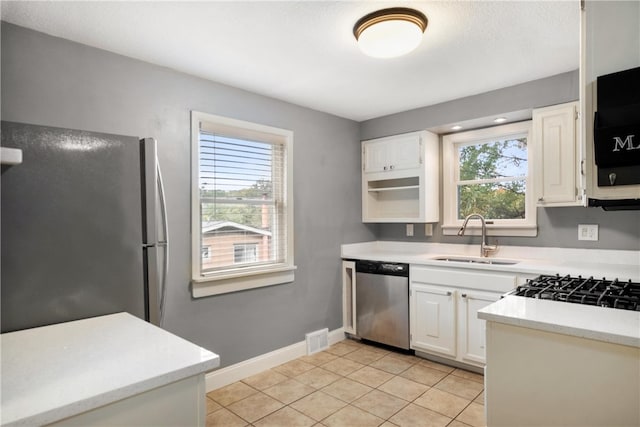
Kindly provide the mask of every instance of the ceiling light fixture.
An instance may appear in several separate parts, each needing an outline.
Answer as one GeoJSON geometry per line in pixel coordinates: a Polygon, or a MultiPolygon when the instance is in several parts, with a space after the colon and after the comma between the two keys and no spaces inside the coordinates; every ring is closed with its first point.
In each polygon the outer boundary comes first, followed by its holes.
{"type": "Polygon", "coordinates": [[[367,55],[378,58],[388,58],[400,56],[408,53],[417,48],[421,41],[428,22],[427,17],[422,13],[414,9],[397,7],[377,11],[369,14],[358,20],[353,29],[353,33],[361,50],[367,55]]]}
{"type": "Polygon", "coordinates": [[[460,125],[455,125],[451,127],[451,130],[458,131],[456,130],[461,130],[462,128],[462,126],[460,125]]]}
{"type": "Polygon", "coordinates": [[[508,120],[504,117],[499,117],[495,119],[494,118],[494,123],[502,123],[508,120]]]}

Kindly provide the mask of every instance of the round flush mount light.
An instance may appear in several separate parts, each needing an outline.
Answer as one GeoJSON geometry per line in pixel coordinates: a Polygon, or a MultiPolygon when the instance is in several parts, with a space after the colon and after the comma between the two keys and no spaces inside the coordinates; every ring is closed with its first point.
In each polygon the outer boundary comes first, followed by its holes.
{"type": "Polygon", "coordinates": [[[397,7],[377,11],[369,14],[358,20],[353,29],[353,33],[361,50],[367,55],[378,58],[391,58],[406,54],[417,48],[421,41],[428,22],[427,17],[422,13],[414,9],[397,7]]]}

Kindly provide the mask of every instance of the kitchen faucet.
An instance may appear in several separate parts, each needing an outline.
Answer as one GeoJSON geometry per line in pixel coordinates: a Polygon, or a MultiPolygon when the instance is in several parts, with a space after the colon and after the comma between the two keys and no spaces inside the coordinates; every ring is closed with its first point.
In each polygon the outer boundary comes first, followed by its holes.
{"type": "Polygon", "coordinates": [[[488,245],[486,241],[486,222],[483,216],[477,213],[472,213],[466,217],[462,226],[458,232],[458,236],[463,236],[467,226],[469,220],[475,218],[480,220],[482,225],[482,239],[480,249],[481,253],[481,257],[488,257],[489,253],[496,251],[498,247],[497,245],[488,245]]]}

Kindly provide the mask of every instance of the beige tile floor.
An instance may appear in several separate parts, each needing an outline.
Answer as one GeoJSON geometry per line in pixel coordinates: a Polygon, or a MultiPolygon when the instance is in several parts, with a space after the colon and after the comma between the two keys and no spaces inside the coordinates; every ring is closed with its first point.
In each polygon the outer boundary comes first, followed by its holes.
{"type": "Polygon", "coordinates": [[[279,427],[300,426],[325,426],[329,427],[378,426],[485,427],[483,377],[478,374],[432,362],[418,357],[392,352],[352,340],[346,340],[332,346],[326,351],[302,357],[256,375],[213,391],[207,394],[207,426],[275,426],[279,427]]]}

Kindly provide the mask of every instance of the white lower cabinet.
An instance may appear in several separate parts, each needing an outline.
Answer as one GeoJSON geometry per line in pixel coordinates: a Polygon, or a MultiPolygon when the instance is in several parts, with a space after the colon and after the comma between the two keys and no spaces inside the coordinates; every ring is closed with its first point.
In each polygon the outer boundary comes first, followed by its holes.
{"type": "Polygon", "coordinates": [[[640,348],[541,330],[489,321],[488,325],[488,346],[485,395],[486,421],[488,426],[500,427],[543,426],[640,426],[640,348]]]}
{"type": "Polygon", "coordinates": [[[412,349],[451,359],[474,366],[485,366],[485,321],[477,318],[477,311],[498,300],[502,294],[514,288],[517,282],[517,277],[511,274],[464,270],[450,270],[416,266],[411,266],[410,275],[410,332],[412,349]]]}
{"type": "Polygon", "coordinates": [[[206,396],[204,374],[200,374],[165,385],[115,402],[47,425],[59,427],[82,426],[82,427],[95,426],[204,426],[206,421],[206,396]]]}
{"type": "Polygon", "coordinates": [[[496,301],[500,298],[500,294],[485,292],[474,290],[460,290],[458,296],[458,329],[460,330],[459,339],[459,356],[466,362],[473,362],[481,364],[485,364],[486,328],[486,322],[478,318],[477,314],[479,310],[496,301]]]}
{"type": "Polygon", "coordinates": [[[415,349],[429,350],[443,355],[456,356],[456,335],[455,326],[456,306],[453,291],[445,288],[420,284],[412,284],[410,298],[410,314],[411,346],[415,349]]]}

